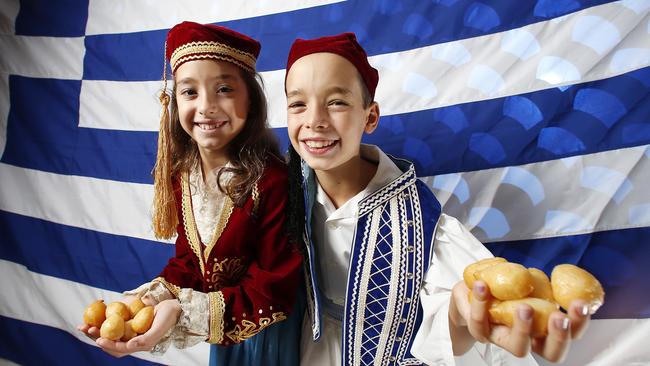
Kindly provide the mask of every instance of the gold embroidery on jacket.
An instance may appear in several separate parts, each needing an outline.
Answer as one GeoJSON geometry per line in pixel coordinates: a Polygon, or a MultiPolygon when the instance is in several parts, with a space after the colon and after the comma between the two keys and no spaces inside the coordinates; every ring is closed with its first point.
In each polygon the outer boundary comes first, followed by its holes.
{"type": "Polygon", "coordinates": [[[226,332],[226,336],[234,342],[239,343],[255,335],[267,327],[271,325],[281,321],[287,319],[286,315],[282,312],[277,312],[272,314],[272,318],[265,317],[259,318],[259,325],[258,325],[251,321],[244,319],[241,323],[241,327],[238,323],[231,331],[226,332]]]}
{"type": "Polygon", "coordinates": [[[189,174],[185,172],[181,175],[182,195],[182,206],[183,222],[188,241],[192,250],[199,260],[200,269],[202,274],[205,272],[204,265],[204,261],[201,254],[201,243],[198,235],[198,231],[192,210],[191,197],[191,193],[189,183],[189,174]]]}
{"type": "Polygon", "coordinates": [[[165,279],[162,277],[158,277],[153,280],[153,282],[158,282],[162,284],[166,289],[172,293],[175,298],[178,298],[178,295],[181,289],[180,287],[169,282],[165,279]]]}
{"type": "Polygon", "coordinates": [[[220,290],[216,292],[211,292],[208,294],[209,298],[210,316],[210,330],[209,337],[207,341],[209,343],[222,343],[224,336],[224,324],[225,302],[223,294],[220,290]]]}
{"type": "Polygon", "coordinates": [[[226,285],[232,285],[239,279],[246,269],[246,264],[242,262],[242,258],[225,258],[221,261],[215,260],[212,270],[212,274],[210,280],[215,287],[215,289],[219,289],[226,285]]]}
{"type": "Polygon", "coordinates": [[[210,258],[210,254],[216,243],[222,234],[226,226],[233,211],[234,204],[231,198],[227,195],[223,198],[225,199],[223,207],[221,211],[219,219],[217,223],[215,231],[210,242],[206,247],[204,254],[204,258],[206,258],[206,262],[210,258]]]}

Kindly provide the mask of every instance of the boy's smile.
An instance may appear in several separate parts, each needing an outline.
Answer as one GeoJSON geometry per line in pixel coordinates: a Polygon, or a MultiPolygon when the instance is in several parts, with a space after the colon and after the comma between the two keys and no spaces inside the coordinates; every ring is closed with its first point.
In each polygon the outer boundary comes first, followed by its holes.
{"type": "Polygon", "coordinates": [[[326,171],[337,174],[344,174],[359,164],[361,160],[359,153],[360,143],[364,132],[371,133],[376,127],[378,116],[378,110],[375,103],[365,108],[363,102],[362,81],[355,67],[343,57],[330,53],[314,53],[301,58],[294,63],[288,72],[286,84],[288,116],[288,132],[293,147],[311,167],[317,171],[326,171]]]}

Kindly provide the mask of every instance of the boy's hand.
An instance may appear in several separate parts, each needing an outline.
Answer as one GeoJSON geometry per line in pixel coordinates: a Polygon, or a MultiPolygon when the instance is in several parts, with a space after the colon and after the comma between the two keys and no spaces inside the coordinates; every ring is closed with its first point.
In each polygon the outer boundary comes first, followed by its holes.
{"type": "MultiPolygon", "coordinates": [[[[449,316],[451,325],[458,327],[466,326],[469,334],[476,340],[482,343],[493,343],[506,350],[518,357],[522,357],[532,350],[544,358],[552,362],[559,362],[563,360],[569,348],[572,339],[578,339],[584,332],[588,325],[590,318],[588,312],[583,312],[587,305],[578,300],[571,304],[568,315],[556,310],[548,319],[548,336],[537,338],[531,336],[533,310],[529,305],[520,305],[514,318],[514,323],[512,328],[502,325],[491,324],[488,320],[489,301],[491,297],[489,290],[485,283],[479,280],[475,283],[472,293],[473,299],[470,304],[468,297],[469,291],[464,282],[461,281],[454,286],[450,305],[449,316]]],[[[452,337],[452,343],[458,341],[452,337]]]]}

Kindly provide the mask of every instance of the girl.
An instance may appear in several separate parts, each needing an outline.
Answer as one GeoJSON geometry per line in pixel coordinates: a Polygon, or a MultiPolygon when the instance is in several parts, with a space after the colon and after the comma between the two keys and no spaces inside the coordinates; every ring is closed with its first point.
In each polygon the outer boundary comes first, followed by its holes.
{"type": "MultiPolygon", "coordinates": [[[[266,127],[266,101],[260,85],[256,80],[255,65],[260,49],[259,42],[244,35],[220,26],[183,22],[170,29],[166,42],[166,59],[170,64],[174,79],[170,116],[166,110],[171,98],[165,93],[160,96],[163,106],[156,166],[154,170],[154,231],[158,238],[169,238],[177,232],[176,254],[157,278],[125,294],[142,298],[144,303],[157,306],[154,322],[149,331],[126,342],[115,342],[99,337],[96,343],[106,351],[117,356],[145,350],[161,354],[173,342],[179,349],[205,341],[211,343],[211,364],[291,364],[297,355],[298,335],[291,321],[266,328],[287,318],[295,299],[302,257],[284,234],[287,174],[271,132],[266,127]],[[216,348],[240,343],[252,337],[241,348],[216,348]]],[[[93,337],[98,337],[98,329],[81,326],[81,330],[93,337]]]]}

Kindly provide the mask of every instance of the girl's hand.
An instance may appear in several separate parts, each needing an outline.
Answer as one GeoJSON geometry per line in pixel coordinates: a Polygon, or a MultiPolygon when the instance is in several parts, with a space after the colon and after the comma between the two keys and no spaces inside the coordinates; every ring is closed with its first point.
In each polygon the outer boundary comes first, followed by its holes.
{"type": "Polygon", "coordinates": [[[103,338],[97,338],[96,343],[106,352],[116,357],[122,357],[134,352],[145,351],[150,351],[177,322],[181,311],[180,303],[174,298],[169,300],[165,300],[156,305],[154,311],[154,319],[151,327],[146,333],[136,336],[127,342],[113,341],[103,338]]]}
{"type": "MultiPolygon", "coordinates": [[[[469,334],[476,340],[482,343],[493,343],[518,357],[523,357],[531,350],[551,362],[559,362],[563,360],[569,348],[572,339],[578,339],[584,332],[588,325],[590,319],[585,302],[575,301],[571,305],[567,315],[557,310],[550,315],[548,322],[548,336],[537,338],[531,336],[533,309],[527,305],[519,305],[512,328],[502,325],[491,324],[488,320],[489,299],[491,298],[487,285],[482,281],[476,281],[472,292],[473,298],[471,304],[468,299],[469,290],[462,280],[461,281],[454,286],[449,312],[450,324],[460,327],[465,326],[469,334]]],[[[452,336],[452,343],[455,341],[452,336]]]]}
{"type": "MultiPolygon", "coordinates": [[[[82,332],[88,337],[93,340],[95,340],[100,337],[100,329],[96,327],[85,324],[77,325],[77,329],[82,332]]],[[[126,304],[130,304],[132,301],[136,299],[136,297],[134,296],[128,296],[121,300],[120,301],[126,304]]],[[[146,304],[149,305],[151,304],[146,304]]]]}

